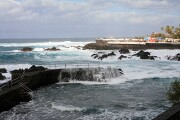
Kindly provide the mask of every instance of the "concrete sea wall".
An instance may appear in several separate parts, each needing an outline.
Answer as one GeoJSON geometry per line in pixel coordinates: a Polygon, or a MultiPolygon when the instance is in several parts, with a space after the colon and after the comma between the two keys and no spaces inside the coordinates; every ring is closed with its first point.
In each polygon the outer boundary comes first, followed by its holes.
{"type": "Polygon", "coordinates": [[[74,80],[83,81],[90,81],[105,82],[107,78],[109,78],[121,76],[122,72],[117,69],[113,69],[109,68],[106,69],[97,67],[99,68],[82,68],[62,69],[46,69],[36,70],[34,71],[30,69],[28,70],[16,70],[12,71],[12,79],[13,77],[15,80],[9,82],[4,85],[6,87],[0,87],[0,112],[7,110],[13,107],[21,102],[26,102],[31,100],[31,96],[30,96],[29,92],[40,88],[44,86],[45,86],[59,82],[69,82],[70,79],[74,80]],[[16,79],[14,78],[20,78],[21,79],[16,79]]]}
{"type": "Polygon", "coordinates": [[[133,43],[133,44],[131,44],[132,42],[115,42],[110,41],[96,40],[96,43],[90,43],[84,46],[83,49],[89,49],[102,50],[106,50],[121,49],[139,49],[137,50],[144,49],[180,49],[180,43],[152,43],[138,42],[134,42],[133,43]],[[136,43],[138,44],[134,44],[135,43],[136,43]]]}

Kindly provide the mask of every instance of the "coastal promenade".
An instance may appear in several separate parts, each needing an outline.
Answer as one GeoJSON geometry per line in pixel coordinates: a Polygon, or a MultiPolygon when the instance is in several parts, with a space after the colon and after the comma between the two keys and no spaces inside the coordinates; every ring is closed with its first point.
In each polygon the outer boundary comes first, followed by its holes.
{"type": "Polygon", "coordinates": [[[90,49],[101,50],[105,50],[122,49],[138,49],[136,50],[145,49],[180,49],[180,42],[131,42],[125,41],[109,40],[96,40],[96,43],[90,43],[84,46],[83,49],[90,49]]]}

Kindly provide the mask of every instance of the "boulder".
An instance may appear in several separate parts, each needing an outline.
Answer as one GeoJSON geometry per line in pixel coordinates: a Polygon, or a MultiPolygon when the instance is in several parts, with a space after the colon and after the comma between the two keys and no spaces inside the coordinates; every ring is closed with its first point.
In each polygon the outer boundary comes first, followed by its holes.
{"type": "Polygon", "coordinates": [[[0,80],[3,80],[7,78],[1,74],[3,73],[0,73],[0,80]]]}
{"type": "Polygon", "coordinates": [[[115,56],[117,55],[113,52],[109,53],[108,52],[108,56],[115,56]]]}
{"type": "Polygon", "coordinates": [[[170,60],[180,61],[180,53],[179,53],[174,56],[167,56],[167,59],[170,60]]]}
{"type": "Polygon", "coordinates": [[[94,59],[98,58],[98,55],[96,55],[95,54],[94,59]]]}
{"type": "Polygon", "coordinates": [[[96,56],[98,55],[96,54],[92,54],[91,57],[96,56]]]}
{"type": "Polygon", "coordinates": [[[145,52],[142,50],[141,50],[136,54],[134,54],[135,56],[140,57],[144,55],[149,56],[150,54],[150,52],[145,52]]]}
{"type": "Polygon", "coordinates": [[[23,47],[21,50],[21,51],[26,52],[33,51],[33,48],[29,47],[23,47]]]}
{"type": "Polygon", "coordinates": [[[61,50],[55,47],[50,48],[44,49],[47,51],[57,51],[61,50]]]}
{"type": "Polygon", "coordinates": [[[27,70],[32,72],[33,71],[42,71],[46,69],[47,68],[45,68],[42,66],[37,66],[33,65],[27,70]]]}
{"type": "Polygon", "coordinates": [[[119,68],[118,71],[122,74],[124,74],[121,68],[119,68]]]}
{"type": "Polygon", "coordinates": [[[126,54],[130,53],[129,49],[121,49],[119,50],[120,54],[126,54]]]}
{"type": "Polygon", "coordinates": [[[7,73],[7,70],[4,68],[0,68],[0,73],[7,73]]]}
{"type": "Polygon", "coordinates": [[[127,56],[122,55],[117,59],[121,60],[123,58],[127,58],[127,56]]]}
{"type": "Polygon", "coordinates": [[[139,52],[131,56],[136,56],[141,58],[139,59],[145,59],[156,60],[154,58],[158,56],[150,56],[150,52],[145,52],[142,50],[139,51],[139,52]]]}
{"type": "Polygon", "coordinates": [[[150,56],[146,54],[144,54],[140,56],[140,59],[150,59],[150,56]]]}
{"type": "Polygon", "coordinates": [[[103,59],[108,57],[108,55],[107,54],[103,54],[103,55],[98,58],[98,59],[103,60],[103,59]]]}
{"type": "Polygon", "coordinates": [[[154,56],[149,56],[150,61],[151,60],[155,60],[154,56]]]}

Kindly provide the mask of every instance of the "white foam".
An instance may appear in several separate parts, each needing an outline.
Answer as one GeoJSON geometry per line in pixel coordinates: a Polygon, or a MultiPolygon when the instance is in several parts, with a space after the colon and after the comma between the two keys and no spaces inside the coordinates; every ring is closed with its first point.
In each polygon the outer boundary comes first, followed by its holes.
{"type": "Polygon", "coordinates": [[[9,72],[16,69],[23,69],[28,68],[32,66],[31,64],[7,64],[3,65],[0,65],[0,68],[4,68],[8,71],[6,72],[9,72]]]}
{"type": "Polygon", "coordinates": [[[1,46],[6,47],[17,47],[32,46],[45,46],[43,47],[48,46],[64,46],[68,47],[73,46],[84,46],[84,45],[92,42],[74,42],[68,41],[64,41],[62,42],[45,42],[31,43],[1,43],[0,47],[1,46]]]}
{"type": "Polygon", "coordinates": [[[68,82],[60,82],[56,84],[77,84],[78,83],[86,85],[98,85],[109,84],[107,82],[103,82],[91,81],[79,81],[75,80],[71,80],[68,82]]]}
{"type": "Polygon", "coordinates": [[[81,111],[85,109],[86,108],[75,107],[71,105],[57,105],[54,103],[52,103],[52,108],[59,109],[57,110],[64,111],[70,111],[68,112],[77,111],[81,111]]]}
{"type": "Polygon", "coordinates": [[[11,75],[10,71],[12,71],[16,69],[23,69],[28,68],[33,65],[27,64],[9,64],[7,65],[0,65],[0,68],[5,68],[7,71],[7,73],[3,73],[3,75],[7,78],[5,80],[1,80],[0,83],[0,84],[3,83],[7,82],[7,81],[11,80],[11,75]]]}
{"type": "Polygon", "coordinates": [[[35,52],[40,51],[44,51],[44,49],[42,48],[34,48],[33,52],[34,51],[37,51],[35,52]]]}

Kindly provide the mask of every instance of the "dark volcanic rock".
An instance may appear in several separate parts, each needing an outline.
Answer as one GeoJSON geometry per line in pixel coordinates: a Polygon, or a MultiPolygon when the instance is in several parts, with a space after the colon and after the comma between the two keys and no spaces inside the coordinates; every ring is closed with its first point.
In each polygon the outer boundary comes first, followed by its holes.
{"type": "Polygon", "coordinates": [[[136,56],[141,58],[139,59],[147,59],[154,60],[154,57],[158,57],[156,56],[150,56],[150,52],[145,52],[142,50],[139,51],[139,52],[131,56],[136,56]]]}
{"type": "Polygon", "coordinates": [[[144,55],[149,56],[150,54],[150,52],[145,52],[142,50],[141,49],[138,53],[133,55],[133,56],[136,55],[134,56],[140,57],[144,55]]]}
{"type": "Polygon", "coordinates": [[[97,58],[101,60],[108,57],[109,56],[113,56],[117,55],[113,52],[106,54],[103,53],[105,52],[98,52],[98,54],[92,54],[91,57],[94,57],[95,60],[97,58]],[[99,54],[103,54],[104,55],[99,55],[99,54]]]}
{"type": "Polygon", "coordinates": [[[155,60],[154,56],[149,56],[150,61],[151,60],[155,60]]]}
{"type": "Polygon", "coordinates": [[[107,56],[109,55],[105,54],[103,55],[97,59],[104,60],[102,59],[109,57],[107,56]]]}
{"type": "Polygon", "coordinates": [[[26,71],[30,72],[29,71],[33,72],[34,71],[42,71],[46,69],[47,68],[45,68],[42,66],[37,66],[33,65],[26,71]]]}
{"type": "Polygon", "coordinates": [[[102,49],[103,47],[99,45],[98,45],[95,43],[88,43],[90,44],[86,44],[83,48],[83,50],[88,49],[97,49],[95,50],[99,49],[102,49]]]}
{"type": "Polygon", "coordinates": [[[96,55],[95,54],[94,59],[98,58],[98,55],[96,55]]]}
{"type": "Polygon", "coordinates": [[[31,100],[31,96],[28,94],[26,94],[26,97],[22,96],[19,91],[23,90],[22,89],[20,86],[18,87],[10,88],[12,89],[8,92],[4,94],[1,94],[0,99],[0,112],[7,110],[8,110],[16,105],[20,104],[20,102],[26,102],[31,100]]]}
{"type": "Polygon", "coordinates": [[[144,54],[140,56],[140,59],[149,59],[151,57],[149,55],[145,54],[144,54]]]}
{"type": "Polygon", "coordinates": [[[95,56],[96,55],[98,54],[92,54],[91,57],[95,56]]]}
{"type": "Polygon", "coordinates": [[[180,61],[180,53],[179,53],[175,55],[174,58],[175,60],[180,61]]]}
{"type": "Polygon", "coordinates": [[[44,50],[49,51],[56,51],[61,50],[55,47],[51,47],[53,48],[48,48],[44,50]]]}
{"type": "Polygon", "coordinates": [[[120,54],[126,54],[130,53],[129,49],[121,49],[119,50],[120,54]]]}
{"type": "Polygon", "coordinates": [[[24,72],[24,70],[26,74],[26,72],[30,72],[43,71],[47,69],[47,68],[42,67],[44,66],[37,66],[33,65],[28,69],[22,70],[24,69],[15,70],[11,71],[12,77],[12,79],[15,79],[21,76],[24,72]]]}
{"type": "Polygon", "coordinates": [[[71,77],[71,76],[70,72],[64,71],[61,72],[60,81],[63,82],[69,82],[69,80],[71,77]]]}
{"type": "Polygon", "coordinates": [[[108,52],[108,56],[115,56],[117,55],[113,52],[109,53],[108,52]]]}
{"type": "Polygon", "coordinates": [[[26,52],[33,51],[33,48],[29,47],[25,47],[21,49],[21,51],[26,52]]]}
{"type": "Polygon", "coordinates": [[[180,53],[179,53],[174,56],[167,56],[167,59],[170,60],[180,61],[180,53]]]}
{"type": "Polygon", "coordinates": [[[117,59],[121,60],[123,58],[127,58],[127,56],[122,55],[117,59]]]}
{"type": "Polygon", "coordinates": [[[95,59],[99,57],[98,54],[92,54],[91,57],[93,57],[95,59]]]}
{"type": "Polygon", "coordinates": [[[122,75],[123,73],[123,72],[121,68],[119,68],[118,70],[122,75]]]}
{"type": "Polygon", "coordinates": [[[111,50],[118,49],[118,47],[110,45],[99,45],[95,43],[88,43],[90,44],[86,44],[83,48],[83,50],[88,49],[102,50],[111,50]]]}
{"type": "Polygon", "coordinates": [[[0,73],[7,73],[7,70],[4,68],[0,68],[0,73]]]}
{"type": "Polygon", "coordinates": [[[3,73],[0,73],[0,80],[3,80],[7,78],[1,74],[3,73]]]}

